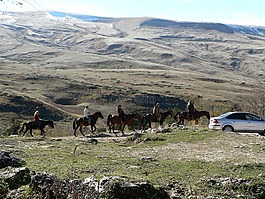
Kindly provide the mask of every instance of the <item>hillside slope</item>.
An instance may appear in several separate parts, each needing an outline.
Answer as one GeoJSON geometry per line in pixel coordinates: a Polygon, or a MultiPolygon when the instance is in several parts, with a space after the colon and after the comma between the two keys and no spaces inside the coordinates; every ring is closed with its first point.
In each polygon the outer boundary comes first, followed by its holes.
{"type": "Polygon", "coordinates": [[[92,111],[101,109],[105,114],[117,112],[115,107],[119,103],[123,103],[127,111],[140,110],[149,111],[152,104],[163,99],[163,95],[171,99],[170,103],[165,103],[163,109],[175,107],[183,109],[187,100],[191,98],[197,100],[197,107],[214,111],[214,105],[221,102],[222,106],[228,103],[242,104],[246,98],[264,86],[265,63],[264,54],[265,38],[262,34],[263,29],[253,29],[245,34],[222,24],[199,24],[172,22],[165,20],[145,18],[128,18],[86,21],[71,17],[55,17],[48,13],[40,12],[30,12],[28,13],[5,13],[0,24],[0,68],[1,72],[0,101],[0,108],[2,112],[7,112],[9,117],[19,114],[21,118],[31,115],[35,105],[42,105],[45,112],[52,111],[47,117],[51,117],[51,113],[55,114],[57,119],[80,115],[84,104],[90,103],[92,111]],[[23,106],[24,101],[31,102],[28,107],[23,106]],[[14,100],[18,96],[23,98],[22,102],[14,100]],[[136,103],[137,99],[141,99],[141,103],[136,103]],[[255,35],[253,30],[259,30],[255,35]],[[20,109],[13,108],[19,105],[20,109]]]}

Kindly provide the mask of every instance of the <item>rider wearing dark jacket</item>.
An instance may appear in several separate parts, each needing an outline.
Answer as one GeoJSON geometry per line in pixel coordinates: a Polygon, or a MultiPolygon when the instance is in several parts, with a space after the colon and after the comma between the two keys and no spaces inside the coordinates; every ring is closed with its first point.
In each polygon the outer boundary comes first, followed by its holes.
{"type": "Polygon", "coordinates": [[[125,121],[125,115],[124,117],[125,114],[121,106],[122,105],[118,105],[117,109],[118,115],[122,122],[123,124],[125,121]]]}
{"type": "Polygon", "coordinates": [[[191,100],[189,100],[187,104],[187,110],[190,114],[191,113],[195,112],[195,109],[193,104],[191,100]]]}

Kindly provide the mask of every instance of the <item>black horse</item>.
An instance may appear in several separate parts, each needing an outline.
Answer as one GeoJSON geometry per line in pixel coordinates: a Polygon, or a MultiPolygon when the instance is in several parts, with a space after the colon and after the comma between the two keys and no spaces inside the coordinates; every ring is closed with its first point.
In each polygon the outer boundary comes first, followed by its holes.
{"type": "Polygon", "coordinates": [[[176,116],[175,114],[174,118],[177,122],[177,125],[184,125],[184,120],[190,121],[194,120],[195,121],[195,125],[198,125],[199,119],[203,116],[207,117],[208,120],[210,120],[210,113],[206,111],[199,111],[195,110],[194,112],[187,112],[183,111],[176,113],[176,116]]]}
{"type": "Polygon", "coordinates": [[[145,130],[146,125],[148,124],[149,126],[149,128],[151,128],[151,124],[152,122],[156,122],[159,123],[160,126],[162,126],[164,121],[165,121],[166,118],[170,115],[172,118],[173,116],[173,111],[171,110],[168,111],[159,113],[161,114],[161,118],[160,121],[158,121],[156,116],[151,113],[144,115],[141,117],[141,123],[143,127],[142,126],[142,130],[145,130]]]}
{"type": "Polygon", "coordinates": [[[38,120],[40,121],[35,121],[27,122],[23,123],[22,127],[20,128],[19,133],[23,132],[22,136],[24,136],[27,131],[30,130],[30,134],[33,138],[32,130],[37,130],[38,128],[41,132],[41,135],[45,136],[45,132],[44,129],[46,125],[48,125],[52,128],[54,128],[54,122],[51,120],[38,120]],[[26,126],[26,128],[24,132],[23,131],[26,126]]]}
{"type": "Polygon", "coordinates": [[[76,130],[79,128],[80,131],[83,136],[85,136],[83,132],[82,131],[82,126],[88,126],[90,125],[91,127],[92,134],[97,128],[95,127],[97,126],[95,126],[98,119],[99,118],[104,119],[104,118],[101,112],[99,111],[97,112],[96,112],[92,115],[90,115],[91,122],[90,123],[90,124],[88,124],[88,120],[83,117],[78,118],[73,121],[73,125],[74,135],[77,136],[76,134],[76,130]]]}

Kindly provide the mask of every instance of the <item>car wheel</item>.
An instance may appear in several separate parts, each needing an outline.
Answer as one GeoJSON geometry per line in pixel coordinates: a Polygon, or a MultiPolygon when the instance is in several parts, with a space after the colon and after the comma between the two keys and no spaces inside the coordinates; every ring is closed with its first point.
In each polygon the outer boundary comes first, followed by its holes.
{"type": "Polygon", "coordinates": [[[264,136],[265,136],[265,130],[262,132],[258,133],[259,135],[264,136]]]}
{"type": "Polygon", "coordinates": [[[222,130],[225,132],[233,132],[234,130],[232,126],[225,126],[225,128],[224,126],[222,130]]]}

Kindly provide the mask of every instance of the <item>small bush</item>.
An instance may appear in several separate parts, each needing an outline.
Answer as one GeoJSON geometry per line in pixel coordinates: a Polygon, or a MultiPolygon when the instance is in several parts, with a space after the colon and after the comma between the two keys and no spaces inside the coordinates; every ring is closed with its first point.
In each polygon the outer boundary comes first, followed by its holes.
{"type": "Polygon", "coordinates": [[[20,123],[16,120],[13,118],[10,123],[5,130],[3,134],[8,136],[9,135],[17,135],[18,133],[19,128],[20,130],[20,123]]]}

